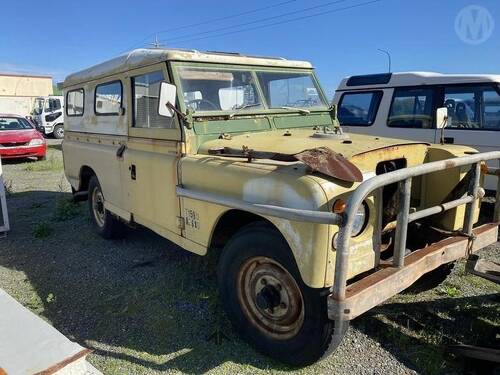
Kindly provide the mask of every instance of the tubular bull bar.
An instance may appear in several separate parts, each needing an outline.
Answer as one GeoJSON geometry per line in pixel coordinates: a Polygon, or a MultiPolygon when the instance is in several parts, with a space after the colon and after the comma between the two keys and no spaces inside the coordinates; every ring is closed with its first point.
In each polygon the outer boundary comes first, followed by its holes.
{"type": "MultiPolygon", "coordinates": [[[[332,345],[339,344],[350,320],[360,315],[410,286],[421,276],[444,264],[466,256],[497,241],[500,216],[500,169],[490,169],[485,173],[498,176],[498,182],[493,222],[473,229],[474,220],[478,207],[475,203],[484,196],[484,191],[479,185],[483,162],[500,159],[500,151],[494,151],[428,163],[391,172],[371,178],[358,186],[348,200],[338,235],[334,280],[328,300],[328,317],[335,321],[335,331],[332,345]],[[382,187],[399,182],[399,210],[397,216],[393,259],[392,263],[352,284],[347,286],[350,246],[350,241],[355,214],[368,195],[374,193],[381,197],[382,187]],[[410,213],[410,201],[412,178],[436,172],[471,165],[471,177],[466,196],[415,212],[410,213]],[[466,208],[462,236],[447,238],[430,246],[415,251],[405,256],[408,224],[416,220],[443,212],[465,204],[466,208]]],[[[382,229],[379,224],[375,235],[380,244],[382,229]]],[[[381,210],[377,213],[381,216],[381,210]]]]}

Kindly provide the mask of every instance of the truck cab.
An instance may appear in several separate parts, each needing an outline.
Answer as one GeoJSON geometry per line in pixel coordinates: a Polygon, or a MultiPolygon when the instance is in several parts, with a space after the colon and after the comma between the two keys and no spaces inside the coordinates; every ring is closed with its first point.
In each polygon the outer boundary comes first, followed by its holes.
{"type": "Polygon", "coordinates": [[[485,161],[500,159],[500,152],[479,153],[470,147],[345,133],[338,123],[335,106],[330,106],[310,62],[228,53],[165,49],[140,49],[68,76],[63,84],[67,102],[63,150],[65,174],[77,200],[87,200],[91,222],[97,233],[108,239],[124,236],[125,226],[143,225],[188,251],[201,255],[218,253],[217,280],[221,303],[234,327],[249,342],[268,355],[294,365],[307,365],[333,352],[344,337],[349,321],[434,272],[445,277],[451,263],[497,241],[498,209],[492,222],[477,226],[485,161]]]}
{"type": "Polygon", "coordinates": [[[48,135],[53,134],[54,138],[61,139],[64,137],[64,96],[50,96],[42,97],[37,97],[35,100],[32,112],[33,119],[41,130],[43,128],[43,134],[48,135]]]}

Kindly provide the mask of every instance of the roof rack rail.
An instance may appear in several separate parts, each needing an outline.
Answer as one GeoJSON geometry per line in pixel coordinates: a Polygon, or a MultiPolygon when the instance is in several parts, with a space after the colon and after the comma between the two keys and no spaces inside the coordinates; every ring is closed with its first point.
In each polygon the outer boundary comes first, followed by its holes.
{"type": "Polygon", "coordinates": [[[282,57],[270,56],[250,55],[243,54],[236,52],[215,51],[206,51],[207,54],[226,55],[233,56],[237,56],[253,58],[259,58],[277,60],[286,60],[286,59],[282,57]]]}

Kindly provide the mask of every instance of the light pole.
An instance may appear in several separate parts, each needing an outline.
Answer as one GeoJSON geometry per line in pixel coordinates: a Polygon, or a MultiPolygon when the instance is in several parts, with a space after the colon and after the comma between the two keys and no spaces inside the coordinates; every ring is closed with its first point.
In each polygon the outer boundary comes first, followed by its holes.
{"type": "Polygon", "coordinates": [[[388,59],[388,65],[389,69],[388,70],[389,74],[391,71],[391,57],[390,53],[386,50],[380,49],[377,50],[387,55],[388,59]]]}

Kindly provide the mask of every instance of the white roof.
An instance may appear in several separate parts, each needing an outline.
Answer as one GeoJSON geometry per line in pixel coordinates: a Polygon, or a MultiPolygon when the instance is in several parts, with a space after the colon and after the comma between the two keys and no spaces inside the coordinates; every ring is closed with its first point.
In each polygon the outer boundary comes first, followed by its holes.
{"type": "Polygon", "coordinates": [[[201,52],[194,50],[185,50],[156,48],[154,49],[135,49],[123,55],[70,75],[65,80],[63,86],[65,87],[122,72],[132,69],[150,65],[169,60],[174,61],[183,61],[213,63],[269,66],[293,68],[313,68],[309,62],[288,60],[278,57],[267,57],[251,56],[234,53],[214,52],[201,52]]]}
{"type": "Polygon", "coordinates": [[[398,72],[394,73],[390,73],[390,80],[386,83],[382,84],[348,85],[347,83],[350,78],[359,78],[363,77],[362,75],[349,77],[344,78],[337,89],[337,91],[346,90],[353,90],[371,88],[398,87],[401,86],[417,86],[426,85],[449,84],[471,83],[488,82],[500,82],[500,75],[486,74],[445,74],[433,72],[398,72]]]}

